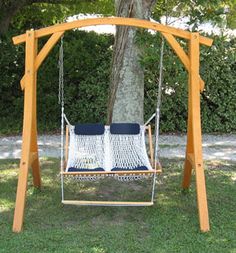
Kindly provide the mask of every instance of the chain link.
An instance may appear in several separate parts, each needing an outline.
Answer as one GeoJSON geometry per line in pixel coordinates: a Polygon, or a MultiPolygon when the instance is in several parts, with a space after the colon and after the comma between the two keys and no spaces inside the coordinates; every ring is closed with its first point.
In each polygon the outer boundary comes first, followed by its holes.
{"type": "Polygon", "coordinates": [[[64,58],[63,41],[63,35],[61,38],[61,42],[59,52],[59,58],[58,62],[59,74],[59,79],[58,96],[58,103],[61,104],[62,107],[64,107],[64,58]]]}

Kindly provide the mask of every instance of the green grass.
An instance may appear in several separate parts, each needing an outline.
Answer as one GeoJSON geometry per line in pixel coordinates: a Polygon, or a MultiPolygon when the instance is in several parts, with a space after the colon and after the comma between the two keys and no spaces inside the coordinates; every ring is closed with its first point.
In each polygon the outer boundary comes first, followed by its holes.
{"type": "MultiPolygon", "coordinates": [[[[17,234],[11,232],[19,161],[15,160],[4,160],[0,162],[0,252],[17,252],[21,253],[34,252],[49,252],[110,253],[142,252],[146,253],[179,252],[187,253],[189,252],[236,253],[236,164],[216,161],[206,162],[206,175],[211,229],[210,233],[200,233],[199,228],[196,204],[196,195],[193,176],[192,186],[188,194],[182,194],[180,186],[183,160],[163,160],[164,173],[158,177],[157,187],[156,202],[153,207],[86,207],[64,206],[60,203],[60,185],[58,173],[59,161],[55,159],[41,159],[42,169],[43,187],[41,191],[33,190],[31,176],[29,182],[24,227],[24,232],[17,234]]],[[[85,183],[67,185],[67,195],[91,199],[97,195],[99,199],[122,198],[127,199],[134,198],[145,201],[148,197],[147,193],[150,188],[150,181],[127,184],[105,180],[95,184],[85,183]],[[76,191],[79,185],[81,192],[76,191]]]]}

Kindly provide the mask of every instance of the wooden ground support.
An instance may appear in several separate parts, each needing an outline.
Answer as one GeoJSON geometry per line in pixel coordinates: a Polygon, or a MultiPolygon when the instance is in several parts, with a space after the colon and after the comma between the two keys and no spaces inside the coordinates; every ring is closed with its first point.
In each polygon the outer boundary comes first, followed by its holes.
{"type": "MultiPolygon", "coordinates": [[[[161,32],[169,44],[182,62],[189,74],[189,83],[188,88],[189,92],[188,109],[188,126],[186,156],[184,170],[184,175],[182,185],[184,189],[190,186],[192,171],[194,168],[196,176],[196,182],[200,229],[204,232],[209,231],[209,223],[207,203],[205,179],[203,166],[202,153],[200,110],[200,92],[204,87],[204,83],[199,74],[199,48],[200,44],[208,46],[212,45],[212,39],[201,36],[197,33],[191,33],[186,31],[144,20],[129,18],[111,17],[113,18],[100,18],[80,20],[48,27],[33,31],[33,30],[28,31],[24,34],[14,37],[13,40],[14,44],[25,43],[25,74],[21,81],[21,85],[24,90],[24,113],[22,143],[22,149],[17,190],[13,227],[13,232],[20,232],[22,229],[26,197],[28,172],[30,167],[32,167],[33,181],[35,187],[41,187],[41,181],[38,152],[37,137],[36,104],[37,76],[37,71],[52,48],[58,41],[65,31],[78,28],[94,25],[119,25],[139,27],[161,32]],[[189,41],[189,53],[187,54],[175,38],[175,36],[185,39],[189,41]],[[51,36],[40,52],[37,52],[38,39],[45,36],[51,36]]],[[[87,203],[81,202],[77,204],[85,204],[87,203]]]]}
{"type": "Polygon", "coordinates": [[[189,188],[191,179],[192,169],[195,169],[196,179],[197,198],[198,204],[198,208],[201,232],[202,231],[204,232],[209,231],[209,222],[207,202],[206,189],[204,170],[203,166],[202,149],[201,123],[200,104],[200,96],[199,63],[199,33],[192,33],[189,43],[189,53],[190,63],[188,95],[188,122],[187,141],[186,156],[184,170],[184,176],[182,185],[184,189],[189,188]]]}
{"type": "Polygon", "coordinates": [[[27,31],[26,34],[25,66],[25,73],[26,85],[24,93],[24,112],[22,144],[22,152],[20,164],[19,178],[18,182],[15,209],[13,227],[13,231],[18,232],[20,231],[22,226],[24,214],[24,210],[26,197],[27,185],[28,171],[30,166],[33,165],[33,169],[34,185],[40,187],[41,183],[39,169],[38,152],[37,141],[36,118],[36,76],[37,74],[34,67],[37,43],[37,39],[35,39],[35,31],[27,31]]]}

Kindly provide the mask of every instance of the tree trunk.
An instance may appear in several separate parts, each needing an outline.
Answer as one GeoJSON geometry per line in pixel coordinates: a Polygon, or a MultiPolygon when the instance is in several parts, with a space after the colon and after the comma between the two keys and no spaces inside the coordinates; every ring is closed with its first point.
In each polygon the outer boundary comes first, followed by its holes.
{"type": "MultiPolygon", "coordinates": [[[[108,125],[112,122],[135,122],[143,124],[143,115],[144,93],[144,72],[139,62],[140,50],[135,42],[136,28],[134,28],[123,26],[117,26],[114,47],[110,88],[110,93],[108,107],[108,125]]],[[[115,0],[116,16],[137,18],[142,19],[148,19],[150,16],[151,8],[156,1],[154,0],[115,0]]]]}

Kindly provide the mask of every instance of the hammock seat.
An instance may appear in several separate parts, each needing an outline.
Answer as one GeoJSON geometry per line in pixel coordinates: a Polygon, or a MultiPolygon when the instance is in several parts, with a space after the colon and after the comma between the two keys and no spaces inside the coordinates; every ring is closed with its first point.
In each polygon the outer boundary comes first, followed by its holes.
{"type": "Polygon", "coordinates": [[[70,126],[70,131],[69,150],[68,159],[65,171],[68,172],[95,172],[105,174],[111,174],[124,171],[128,172],[139,171],[154,171],[149,161],[146,149],[145,138],[145,126],[141,126],[136,123],[114,123],[109,126],[105,126],[101,124],[77,124],[74,126],[70,126]]]}

